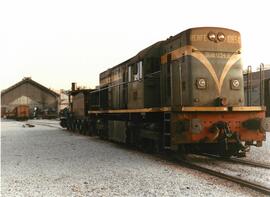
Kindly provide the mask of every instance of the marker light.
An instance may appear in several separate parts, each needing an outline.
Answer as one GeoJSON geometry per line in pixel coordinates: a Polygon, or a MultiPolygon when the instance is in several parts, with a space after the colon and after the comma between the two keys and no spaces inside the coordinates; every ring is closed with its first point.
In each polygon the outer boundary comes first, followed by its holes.
{"type": "Polygon", "coordinates": [[[216,34],[213,32],[209,32],[208,35],[208,39],[212,41],[215,41],[216,39],[216,34]]]}
{"type": "Polygon", "coordinates": [[[206,89],[207,85],[207,83],[206,79],[202,78],[200,78],[196,80],[197,88],[200,89],[206,89]]]}
{"type": "Polygon", "coordinates": [[[218,40],[222,42],[223,41],[225,40],[225,35],[223,33],[219,32],[217,35],[218,40]]]}
{"type": "Polygon", "coordinates": [[[234,89],[239,89],[240,88],[240,84],[239,80],[235,79],[234,79],[232,80],[231,81],[231,88],[234,89]]]}

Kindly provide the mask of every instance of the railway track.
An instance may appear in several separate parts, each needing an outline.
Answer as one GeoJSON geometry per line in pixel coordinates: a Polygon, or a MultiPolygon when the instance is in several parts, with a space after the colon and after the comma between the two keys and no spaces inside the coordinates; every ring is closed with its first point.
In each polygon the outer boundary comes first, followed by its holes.
{"type": "Polygon", "coordinates": [[[217,159],[215,160],[221,160],[223,161],[236,163],[243,164],[255,167],[265,168],[266,169],[270,169],[270,165],[269,164],[265,164],[252,161],[244,160],[236,158],[229,158],[216,155],[208,154],[198,154],[206,157],[217,159]]]}
{"type": "Polygon", "coordinates": [[[248,181],[240,178],[222,173],[208,168],[202,167],[186,160],[181,159],[177,159],[177,160],[179,163],[181,165],[188,168],[192,169],[218,177],[224,179],[228,180],[249,188],[257,191],[267,195],[270,195],[270,188],[263,185],[259,183],[255,182],[248,181]]]}

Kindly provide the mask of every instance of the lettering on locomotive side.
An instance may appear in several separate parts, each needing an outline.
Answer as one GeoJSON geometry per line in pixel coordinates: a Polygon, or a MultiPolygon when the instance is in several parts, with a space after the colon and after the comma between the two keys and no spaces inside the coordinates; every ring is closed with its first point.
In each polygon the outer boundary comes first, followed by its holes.
{"type": "MultiPolygon", "coordinates": [[[[194,34],[190,36],[190,40],[193,42],[207,42],[210,40],[208,39],[206,34],[194,34]]],[[[224,42],[232,44],[240,44],[241,42],[240,36],[238,35],[227,35],[226,37],[225,35],[225,39],[224,42]]]]}
{"type": "Polygon", "coordinates": [[[214,58],[223,59],[227,59],[231,57],[232,55],[232,53],[217,52],[204,52],[204,55],[208,58],[214,58]]]}
{"type": "Polygon", "coordinates": [[[241,43],[240,36],[234,35],[230,35],[226,36],[226,37],[225,41],[232,44],[240,44],[241,43]]]}
{"type": "Polygon", "coordinates": [[[194,34],[193,35],[192,34],[190,38],[191,40],[192,41],[197,42],[201,42],[204,41],[202,42],[210,41],[206,38],[208,37],[204,34],[202,34],[198,35],[194,34]]]}

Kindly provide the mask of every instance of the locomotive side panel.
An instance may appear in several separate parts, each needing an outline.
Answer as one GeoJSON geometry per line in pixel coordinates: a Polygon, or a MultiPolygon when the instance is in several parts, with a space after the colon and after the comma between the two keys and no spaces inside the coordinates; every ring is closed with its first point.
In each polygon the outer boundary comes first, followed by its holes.
{"type": "Polygon", "coordinates": [[[158,42],[139,53],[137,56],[128,67],[128,108],[131,109],[137,108],[154,107],[159,107],[160,105],[160,48],[161,42],[158,42]]]}
{"type": "Polygon", "coordinates": [[[142,109],[144,106],[144,93],[143,95],[144,90],[144,86],[143,81],[133,81],[133,82],[128,84],[128,109],[142,109]]]}
{"type": "Polygon", "coordinates": [[[111,76],[111,81],[110,86],[111,86],[110,90],[111,98],[111,109],[119,109],[120,107],[120,86],[118,84],[120,83],[121,79],[120,72],[120,68],[118,67],[119,68],[112,69],[111,76]]]}
{"type": "Polygon", "coordinates": [[[127,108],[127,68],[126,63],[122,63],[124,64],[121,64],[116,67],[110,69],[111,73],[110,74],[110,80],[109,78],[110,83],[109,83],[107,88],[108,90],[107,95],[108,93],[108,97],[109,109],[123,109],[127,108]]]}
{"type": "Polygon", "coordinates": [[[143,71],[144,91],[144,107],[160,107],[160,78],[160,61],[161,47],[163,43],[164,42],[158,42],[151,47],[145,55],[143,61],[143,71]]]}
{"type": "Polygon", "coordinates": [[[265,86],[264,95],[264,100],[266,108],[266,116],[269,117],[270,115],[270,80],[269,78],[265,80],[264,88],[265,86]]]}
{"type": "Polygon", "coordinates": [[[181,51],[178,49],[182,49],[188,44],[187,33],[182,31],[181,33],[177,35],[166,40],[162,48],[161,63],[161,103],[163,107],[173,105],[171,106],[178,105],[190,105],[190,67],[188,66],[189,60],[185,54],[185,50],[181,51]]]}
{"type": "Polygon", "coordinates": [[[99,81],[100,87],[108,86],[110,83],[111,73],[111,69],[109,69],[105,71],[101,73],[100,73],[99,77],[99,81]]]}
{"type": "Polygon", "coordinates": [[[72,97],[72,110],[73,114],[77,117],[81,117],[85,116],[85,97],[83,92],[77,94],[72,97]]]}

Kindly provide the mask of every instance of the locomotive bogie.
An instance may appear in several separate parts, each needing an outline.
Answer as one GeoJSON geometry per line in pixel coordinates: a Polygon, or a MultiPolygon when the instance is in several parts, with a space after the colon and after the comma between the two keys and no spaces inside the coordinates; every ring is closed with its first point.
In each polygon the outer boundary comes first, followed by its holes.
{"type": "Polygon", "coordinates": [[[124,121],[111,120],[109,121],[108,122],[108,139],[113,141],[118,142],[126,143],[126,137],[127,123],[124,121]]]}

